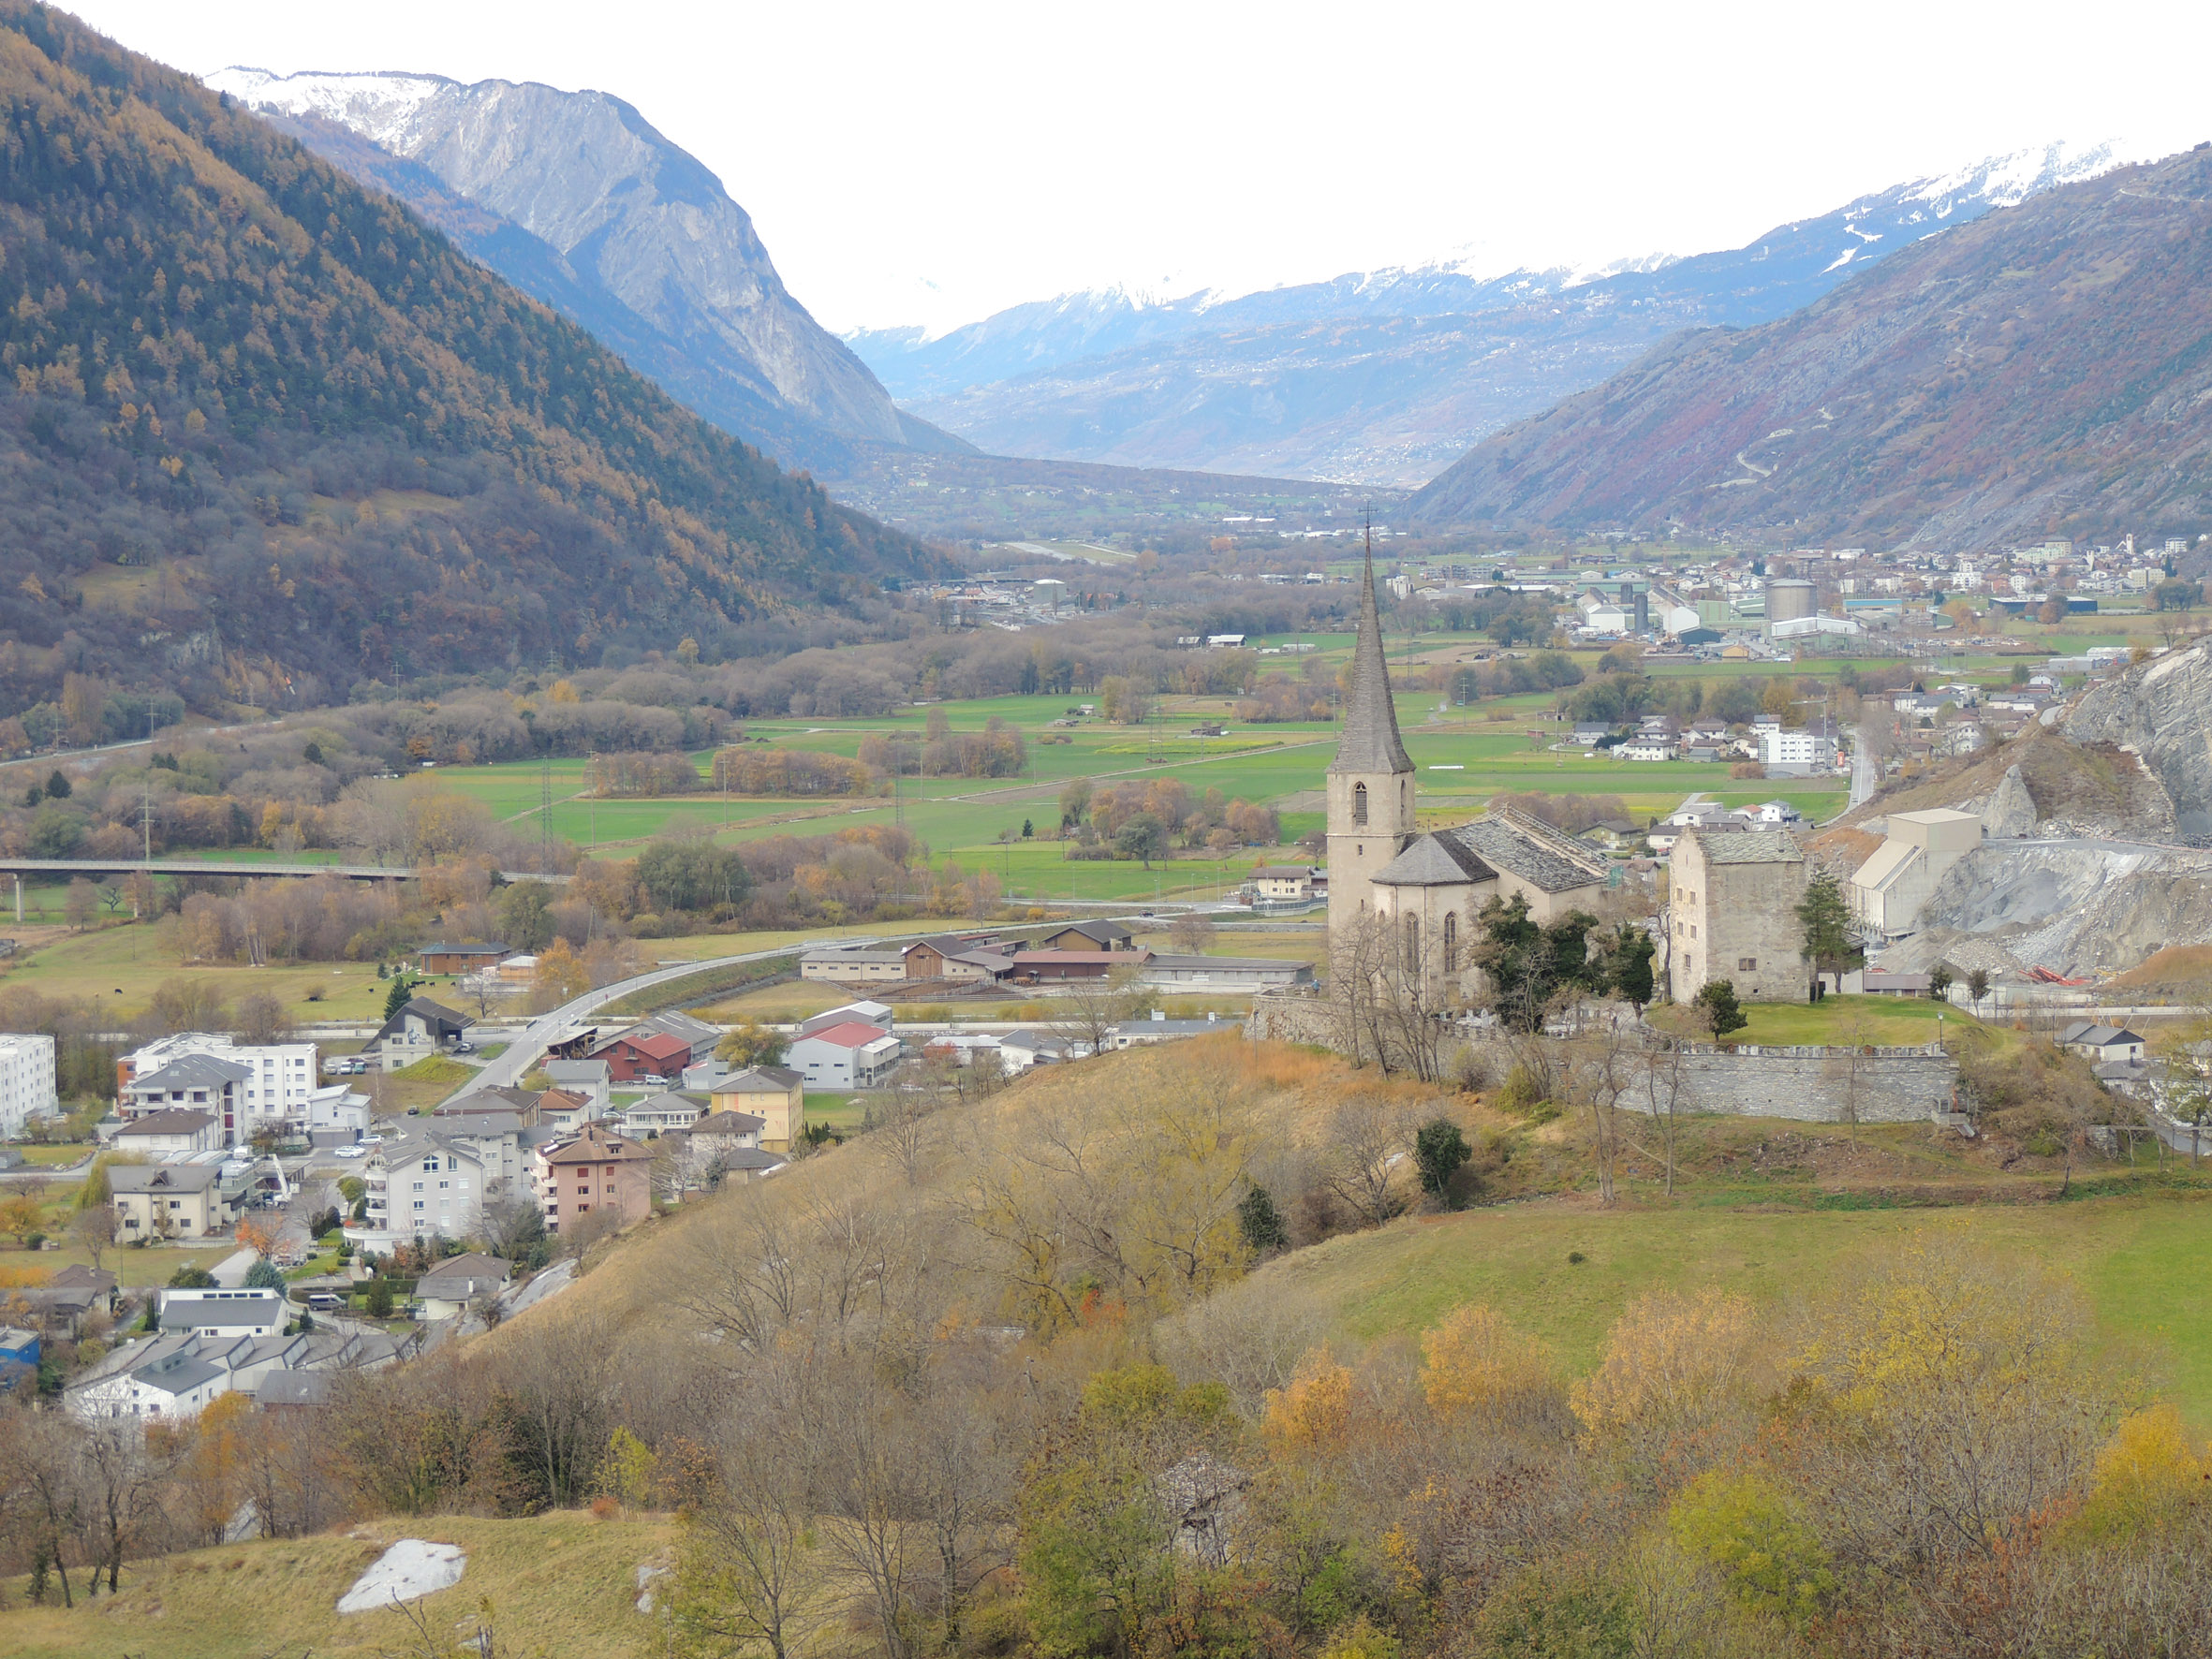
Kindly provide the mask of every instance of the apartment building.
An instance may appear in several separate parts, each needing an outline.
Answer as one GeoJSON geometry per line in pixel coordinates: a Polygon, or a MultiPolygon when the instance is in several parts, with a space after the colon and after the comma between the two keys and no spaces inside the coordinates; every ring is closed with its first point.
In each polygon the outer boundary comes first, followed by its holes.
{"type": "Polygon", "coordinates": [[[0,1034],[0,1138],[21,1138],[30,1118],[51,1114],[57,1108],[55,1038],[44,1034],[0,1034]]]}

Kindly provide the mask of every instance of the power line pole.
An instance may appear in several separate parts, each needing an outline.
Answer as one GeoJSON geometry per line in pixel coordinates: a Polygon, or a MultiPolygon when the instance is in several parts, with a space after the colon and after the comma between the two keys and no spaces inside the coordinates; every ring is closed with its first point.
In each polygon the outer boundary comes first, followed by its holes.
{"type": "Polygon", "coordinates": [[[540,872],[550,874],[553,868],[553,840],[552,823],[553,793],[551,759],[549,755],[541,760],[540,795],[540,872]]]}

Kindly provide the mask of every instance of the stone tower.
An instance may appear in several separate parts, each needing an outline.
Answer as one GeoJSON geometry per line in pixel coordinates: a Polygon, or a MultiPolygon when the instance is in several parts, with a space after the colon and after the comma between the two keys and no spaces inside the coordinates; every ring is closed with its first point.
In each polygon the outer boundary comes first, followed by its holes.
{"type": "Polygon", "coordinates": [[[1327,771],[1328,919],[1333,933],[1347,928],[1373,907],[1372,878],[1396,857],[1415,834],[1414,768],[1402,742],[1394,712],[1379,625],[1370,550],[1365,564],[1356,645],[1348,690],[1339,748],[1327,771]]]}

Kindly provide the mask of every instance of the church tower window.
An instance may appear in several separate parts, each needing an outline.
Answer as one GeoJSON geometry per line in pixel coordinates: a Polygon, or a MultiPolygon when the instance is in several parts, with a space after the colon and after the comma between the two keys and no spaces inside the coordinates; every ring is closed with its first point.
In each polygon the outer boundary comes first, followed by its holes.
{"type": "Polygon", "coordinates": [[[1406,972],[1410,975],[1419,975],[1421,967],[1420,947],[1420,921],[1417,916],[1408,915],[1405,918],[1404,937],[1406,972]]]}
{"type": "Polygon", "coordinates": [[[1369,822],[1368,802],[1368,791],[1364,783],[1355,785],[1353,792],[1353,824],[1364,826],[1369,822]]]}
{"type": "Polygon", "coordinates": [[[1455,912],[1447,912],[1443,918],[1441,945],[1443,971],[1448,974],[1457,972],[1457,924],[1455,912]]]}

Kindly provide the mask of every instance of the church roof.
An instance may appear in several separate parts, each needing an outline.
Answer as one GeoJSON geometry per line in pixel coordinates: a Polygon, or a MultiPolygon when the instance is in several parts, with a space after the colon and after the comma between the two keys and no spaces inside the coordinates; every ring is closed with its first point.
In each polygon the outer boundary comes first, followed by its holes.
{"type": "Polygon", "coordinates": [[[1374,885],[1396,887],[1456,886],[1496,880],[1497,873],[1468,847],[1446,835],[1431,834],[1419,837],[1373,877],[1374,885]]]}
{"type": "Polygon", "coordinates": [[[1371,551],[1364,573],[1360,616],[1339,747],[1328,771],[1336,774],[1411,772],[1414,768],[1401,740],[1391,692],[1375,594],[1371,551]]]}
{"type": "Polygon", "coordinates": [[[1557,893],[1602,884],[1606,874],[1537,833],[1499,815],[1492,814],[1442,832],[1495,869],[1505,871],[1544,892],[1557,893]]]}

